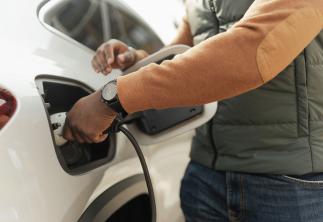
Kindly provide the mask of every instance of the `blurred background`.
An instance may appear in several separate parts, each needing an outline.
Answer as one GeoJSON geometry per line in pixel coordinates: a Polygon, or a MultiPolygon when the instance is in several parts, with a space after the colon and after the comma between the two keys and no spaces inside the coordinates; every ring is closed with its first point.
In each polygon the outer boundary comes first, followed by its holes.
{"type": "Polygon", "coordinates": [[[102,43],[112,38],[118,39],[137,49],[143,49],[151,53],[156,51],[161,48],[165,44],[169,43],[176,33],[176,26],[180,23],[185,11],[182,0],[122,0],[71,0],[65,2],[64,6],[55,12],[48,23],[55,28],[88,47],[94,50],[102,43]]]}

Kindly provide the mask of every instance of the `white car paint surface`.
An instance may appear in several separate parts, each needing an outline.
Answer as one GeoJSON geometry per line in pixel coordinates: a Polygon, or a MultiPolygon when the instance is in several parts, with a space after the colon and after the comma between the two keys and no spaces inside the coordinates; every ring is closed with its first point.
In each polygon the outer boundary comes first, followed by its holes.
{"type": "Polygon", "coordinates": [[[1,99],[0,100],[0,106],[4,105],[6,102],[5,100],[1,99]]]}
{"type": "Polygon", "coordinates": [[[0,175],[1,179],[0,200],[0,221],[7,222],[38,222],[77,221],[87,201],[103,175],[104,167],[99,168],[84,176],[71,176],[64,171],[58,161],[53,144],[46,113],[35,83],[36,76],[40,74],[54,74],[58,76],[64,76],[86,82],[94,88],[100,87],[107,79],[94,73],[89,63],[92,57],[92,53],[55,35],[43,27],[37,18],[37,7],[41,4],[39,0],[23,1],[10,0],[2,2],[0,25],[5,30],[0,36],[1,62],[0,85],[11,91],[16,96],[18,103],[18,108],[12,120],[0,131],[0,175]]]}
{"type": "MultiPolygon", "coordinates": [[[[84,211],[97,196],[122,180],[143,172],[132,147],[123,135],[117,135],[117,150],[113,161],[100,167],[79,175],[72,175],[66,172],[59,163],[55,149],[47,114],[42,100],[35,83],[35,78],[42,74],[48,74],[53,76],[70,78],[86,84],[93,89],[98,89],[115,76],[120,74],[120,70],[115,70],[113,75],[105,76],[96,74],[91,67],[90,62],[93,56],[93,51],[68,38],[49,30],[38,20],[37,11],[43,1],[33,0],[26,1],[11,0],[3,1],[0,11],[0,26],[2,30],[0,37],[0,86],[10,91],[16,97],[18,105],[15,115],[10,121],[0,132],[0,222],[76,222],[84,211]]],[[[179,205],[179,189],[180,181],[187,163],[190,141],[194,133],[193,129],[189,129],[186,133],[166,141],[152,145],[142,146],[150,169],[155,189],[158,213],[158,222],[177,222],[184,221],[179,205]]]]}

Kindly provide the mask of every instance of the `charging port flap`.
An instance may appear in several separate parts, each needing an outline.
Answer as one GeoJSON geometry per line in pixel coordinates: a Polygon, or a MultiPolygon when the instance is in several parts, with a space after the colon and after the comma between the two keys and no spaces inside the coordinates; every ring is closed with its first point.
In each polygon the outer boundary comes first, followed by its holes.
{"type": "MultiPolygon", "coordinates": [[[[132,131],[134,135],[138,140],[138,142],[144,145],[155,144],[191,130],[203,124],[212,118],[216,111],[217,107],[217,102],[201,106],[199,106],[176,108],[161,110],[149,110],[139,113],[140,118],[137,119],[133,125],[132,123],[129,127],[132,131]]],[[[163,49],[140,61],[125,71],[123,75],[129,74],[143,67],[152,63],[159,64],[166,60],[171,60],[177,55],[182,53],[189,49],[190,47],[183,45],[175,45],[163,49]]]]}
{"type": "Polygon", "coordinates": [[[146,133],[150,135],[155,135],[173,127],[194,117],[201,114],[203,111],[203,106],[195,106],[197,107],[180,108],[160,110],[150,110],[142,112],[141,118],[137,121],[137,125],[139,129],[146,133]]]}

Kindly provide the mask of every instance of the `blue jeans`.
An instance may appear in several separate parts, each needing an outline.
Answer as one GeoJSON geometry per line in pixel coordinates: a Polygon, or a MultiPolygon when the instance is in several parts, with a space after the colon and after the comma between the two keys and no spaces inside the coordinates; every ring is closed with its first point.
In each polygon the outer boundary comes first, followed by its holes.
{"type": "Polygon", "coordinates": [[[180,195],[181,199],[181,206],[187,222],[323,222],[323,173],[295,177],[279,175],[260,175],[229,172],[221,172],[210,169],[192,161],[188,166],[184,177],[182,183],[180,195]]]}

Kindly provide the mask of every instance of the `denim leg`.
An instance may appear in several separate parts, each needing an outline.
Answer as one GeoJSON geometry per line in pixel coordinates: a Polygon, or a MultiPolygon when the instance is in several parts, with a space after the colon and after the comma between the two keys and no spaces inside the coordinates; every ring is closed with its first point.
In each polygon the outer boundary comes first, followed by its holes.
{"type": "Polygon", "coordinates": [[[194,162],[190,162],[185,173],[182,183],[180,195],[181,199],[181,206],[185,216],[186,222],[228,222],[227,210],[226,201],[226,177],[225,173],[216,171],[203,166],[199,164],[194,162]]]}
{"type": "Polygon", "coordinates": [[[303,177],[273,176],[241,174],[240,175],[243,179],[243,190],[245,210],[244,217],[241,221],[250,222],[323,222],[323,174],[307,175],[303,177]]]}
{"type": "Polygon", "coordinates": [[[323,173],[319,174],[315,174],[298,177],[271,175],[262,175],[227,172],[226,173],[213,170],[193,162],[191,162],[188,167],[182,181],[181,192],[181,205],[185,216],[186,222],[282,222],[323,222],[323,173]]]}

